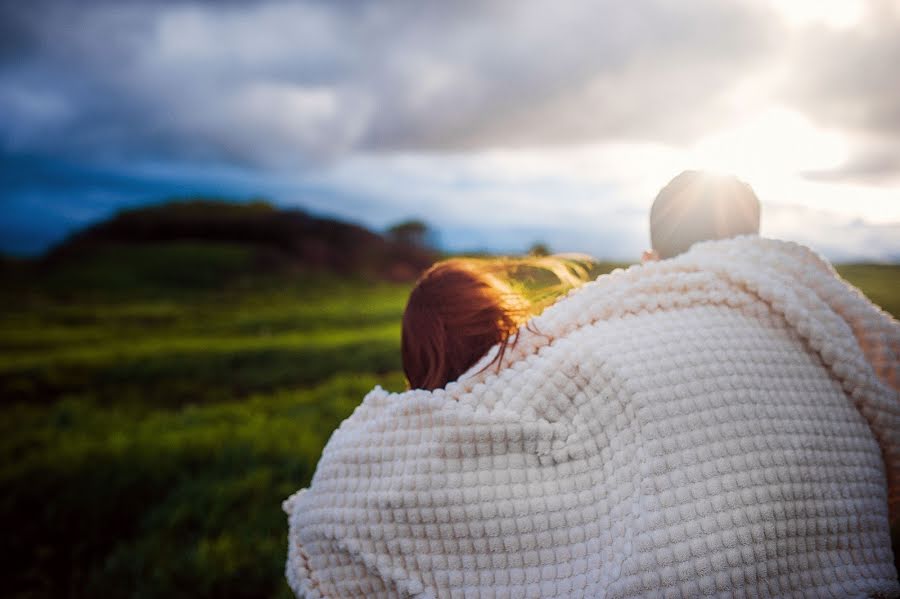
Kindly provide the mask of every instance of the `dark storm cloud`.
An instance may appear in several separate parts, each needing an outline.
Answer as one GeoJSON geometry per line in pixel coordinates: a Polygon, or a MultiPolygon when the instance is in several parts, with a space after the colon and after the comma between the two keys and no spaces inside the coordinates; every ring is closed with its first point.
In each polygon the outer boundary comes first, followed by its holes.
{"type": "Polygon", "coordinates": [[[863,22],[856,27],[843,29],[810,28],[798,42],[799,52],[792,70],[792,81],[788,88],[788,93],[797,106],[822,125],[839,129],[849,134],[858,146],[857,153],[844,165],[831,171],[811,173],[809,177],[825,180],[849,180],[878,183],[900,177],[900,47],[900,3],[883,0],[868,2],[863,22]]]}
{"type": "Polygon", "coordinates": [[[686,139],[716,125],[720,99],[748,68],[764,60],[772,46],[772,21],[748,4],[704,1],[676,5],[665,1],[536,3],[423,3],[407,2],[307,3],[51,2],[0,2],[3,41],[0,49],[0,141],[7,152],[43,153],[108,161],[142,159],[209,161],[291,167],[334,158],[356,150],[413,149],[451,149],[623,139],[686,139]]]}

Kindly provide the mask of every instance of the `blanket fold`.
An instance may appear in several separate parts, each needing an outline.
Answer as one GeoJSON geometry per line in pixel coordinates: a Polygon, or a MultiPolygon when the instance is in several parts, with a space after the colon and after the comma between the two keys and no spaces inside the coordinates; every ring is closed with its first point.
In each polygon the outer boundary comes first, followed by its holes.
{"type": "Polygon", "coordinates": [[[288,582],[299,597],[607,597],[727,595],[900,596],[889,537],[888,480],[894,489],[900,480],[900,325],[840,279],[825,261],[799,245],[748,237],[700,244],[679,258],[611,273],[569,294],[523,329],[499,366],[478,366],[444,389],[391,394],[376,387],[329,439],[310,486],[283,502],[289,517],[288,582]]]}

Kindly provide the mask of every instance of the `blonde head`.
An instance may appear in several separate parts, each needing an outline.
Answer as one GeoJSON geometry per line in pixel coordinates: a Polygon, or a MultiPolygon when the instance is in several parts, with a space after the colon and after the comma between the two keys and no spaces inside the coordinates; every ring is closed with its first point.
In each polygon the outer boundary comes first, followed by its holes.
{"type": "Polygon", "coordinates": [[[699,171],[684,171],[669,182],[658,194],[651,209],[650,220],[650,231],[653,250],[663,259],[673,257],[686,251],[695,243],[701,241],[728,238],[746,234],[758,234],[760,221],[760,202],[751,187],[735,177],[715,175],[699,171]]]}

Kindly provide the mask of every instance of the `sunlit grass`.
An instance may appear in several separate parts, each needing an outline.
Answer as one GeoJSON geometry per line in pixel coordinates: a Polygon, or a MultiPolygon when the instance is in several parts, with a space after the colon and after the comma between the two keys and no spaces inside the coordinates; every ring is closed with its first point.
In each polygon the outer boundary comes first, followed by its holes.
{"type": "Polygon", "coordinates": [[[851,264],[837,266],[838,273],[849,282],[859,288],[872,301],[891,314],[896,318],[900,318],[900,265],[896,264],[891,265],[871,264],[851,264]]]}
{"type": "Polygon", "coordinates": [[[289,596],[282,576],[286,543],[286,522],[279,503],[295,490],[308,484],[326,439],[375,383],[397,388],[403,381],[398,373],[379,377],[361,373],[326,380],[307,390],[282,392],[173,411],[144,411],[123,407],[99,407],[89,399],[68,399],[45,408],[23,405],[10,408],[1,426],[0,449],[6,458],[0,471],[0,505],[5,523],[5,541],[18,550],[6,558],[5,566],[18,574],[18,584],[42,595],[103,596],[170,596],[174,595],[246,597],[289,596]]]}
{"type": "MultiPolygon", "coordinates": [[[[61,285],[59,278],[0,288],[4,309],[0,314],[0,520],[5,523],[1,560],[12,575],[4,585],[9,596],[289,597],[283,574],[286,546],[286,521],[279,502],[309,482],[322,449],[331,433],[375,384],[401,391],[399,324],[409,287],[311,274],[202,281],[195,288],[166,287],[188,272],[169,278],[162,266],[180,256],[174,251],[161,260],[150,253],[139,254],[144,266],[157,275],[130,287],[122,282],[136,280],[109,256],[103,266],[91,265],[89,277],[71,266],[66,278],[96,285],[73,289],[61,285]]],[[[838,270],[896,316],[900,310],[899,267],[856,265],[838,270]]],[[[243,260],[240,250],[184,259],[184,263],[199,269],[208,258],[220,274],[232,272],[229,260],[243,260]]]]}

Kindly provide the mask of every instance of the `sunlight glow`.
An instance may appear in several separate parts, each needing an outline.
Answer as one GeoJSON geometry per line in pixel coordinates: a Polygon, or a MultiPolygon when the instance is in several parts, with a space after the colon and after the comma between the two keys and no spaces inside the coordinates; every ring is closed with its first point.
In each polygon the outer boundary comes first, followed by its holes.
{"type": "Polygon", "coordinates": [[[835,28],[848,28],[857,24],[861,19],[865,9],[865,0],[772,0],[771,4],[774,9],[783,16],[790,26],[807,26],[819,23],[835,28]]]}
{"type": "Polygon", "coordinates": [[[707,169],[727,173],[737,173],[754,181],[816,169],[829,169],[837,166],[847,159],[849,152],[846,140],[840,135],[816,128],[801,114],[781,108],[774,108],[758,114],[732,127],[725,129],[706,137],[687,152],[693,161],[707,169]]]}

